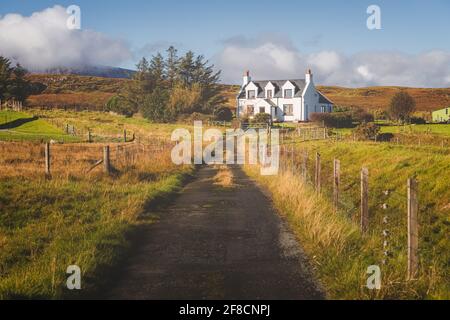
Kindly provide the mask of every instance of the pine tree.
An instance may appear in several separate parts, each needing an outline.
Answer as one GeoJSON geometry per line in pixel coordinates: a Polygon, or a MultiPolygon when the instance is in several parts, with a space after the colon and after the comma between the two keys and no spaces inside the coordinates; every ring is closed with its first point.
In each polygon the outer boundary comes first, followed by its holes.
{"type": "Polygon", "coordinates": [[[151,61],[150,63],[149,72],[156,86],[162,86],[165,79],[165,64],[163,56],[159,53],[157,53],[157,54],[153,56],[151,61]]]}
{"type": "Polygon", "coordinates": [[[178,69],[179,63],[178,52],[176,48],[172,46],[171,46],[167,49],[166,54],[167,52],[167,57],[165,65],[166,73],[166,78],[170,87],[174,86],[178,76],[178,69]]]}
{"type": "Polygon", "coordinates": [[[193,82],[193,76],[195,65],[194,58],[194,54],[192,51],[188,51],[185,55],[185,56],[181,58],[179,65],[179,69],[178,74],[182,83],[187,86],[190,86],[193,82]]]}
{"type": "Polygon", "coordinates": [[[30,82],[24,78],[28,72],[19,63],[13,68],[9,59],[0,56],[0,100],[6,100],[15,99],[13,100],[24,102],[30,94],[31,90],[30,82]]]}
{"type": "Polygon", "coordinates": [[[8,92],[8,88],[13,69],[11,66],[11,62],[6,58],[0,56],[0,99],[2,100],[11,98],[10,97],[10,93],[8,92]]]}

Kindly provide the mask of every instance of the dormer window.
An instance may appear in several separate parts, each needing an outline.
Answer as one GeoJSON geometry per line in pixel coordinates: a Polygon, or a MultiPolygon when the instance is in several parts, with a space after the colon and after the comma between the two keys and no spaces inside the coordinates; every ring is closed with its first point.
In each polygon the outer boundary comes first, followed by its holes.
{"type": "Polygon", "coordinates": [[[273,91],[271,90],[267,90],[266,93],[266,97],[267,99],[271,99],[273,96],[273,91]]]}
{"type": "Polygon", "coordinates": [[[248,93],[248,99],[255,99],[256,95],[256,94],[255,90],[249,90],[248,93]]]}
{"type": "Polygon", "coordinates": [[[284,92],[284,98],[288,98],[288,99],[293,97],[293,90],[291,89],[285,89],[284,92]]]}

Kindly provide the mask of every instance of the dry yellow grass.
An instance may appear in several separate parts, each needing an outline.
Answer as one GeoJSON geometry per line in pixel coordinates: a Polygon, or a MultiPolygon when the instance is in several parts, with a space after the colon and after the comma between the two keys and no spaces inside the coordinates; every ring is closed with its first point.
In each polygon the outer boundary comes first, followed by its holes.
{"type": "MultiPolygon", "coordinates": [[[[51,144],[50,148],[51,152],[51,172],[53,177],[68,178],[85,178],[90,176],[94,176],[102,171],[102,165],[92,168],[99,160],[103,159],[103,148],[106,144],[51,144]]],[[[111,163],[114,168],[119,171],[129,168],[136,170],[141,170],[150,163],[153,165],[151,170],[153,174],[162,174],[165,172],[170,172],[174,167],[171,160],[169,151],[172,146],[170,143],[154,145],[135,143],[109,143],[111,163]]],[[[43,176],[45,167],[44,144],[32,143],[33,142],[15,143],[0,142],[0,178],[22,177],[31,178],[38,178],[43,176]]]]}
{"type": "Polygon", "coordinates": [[[296,166],[291,167],[291,156],[283,153],[281,161],[284,166],[277,176],[261,176],[257,167],[246,166],[246,172],[270,191],[276,208],[289,222],[311,260],[318,276],[326,288],[329,297],[343,299],[448,299],[448,213],[448,202],[445,196],[448,189],[448,181],[444,173],[448,167],[447,152],[438,148],[413,148],[372,143],[349,143],[313,142],[296,146],[296,166]],[[406,179],[416,175],[420,182],[420,253],[420,265],[417,280],[406,281],[407,258],[406,179]],[[359,176],[362,165],[370,169],[369,191],[370,230],[362,235],[359,229],[359,176]],[[304,182],[300,168],[306,147],[310,155],[318,151],[321,155],[321,196],[317,195],[310,184],[314,167],[311,157],[308,162],[308,182],[304,182]],[[341,161],[341,182],[340,205],[337,213],[331,205],[333,191],[333,158],[341,161]],[[382,273],[382,287],[380,291],[366,289],[367,269],[370,265],[379,265],[382,273]],[[389,231],[389,258],[384,258],[383,231],[386,227],[389,231]],[[392,190],[390,197],[383,196],[385,190],[392,190]],[[388,215],[388,226],[383,222],[383,218],[388,215]],[[381,208],[383,203],[388,203],[388,210],[381,208]]]}
{"type": "Polygon", "coordinates": [[[104,271],[116,264],[129,245],[125,236],[136,224],[152,222],[141,220],[142,214],[152,201],[167,197],[181,187],[184,176],[193,170],[190,166],[176,167],[169,158],[172,144],[168,142],[164,144],[144,145],[136,143],[110,144],[113,172],[109,177],[102,172],[102,164],[89,172],[95,162],[101,159],[103,144],[51,144],[52,162],[52,180],[46,179],[44,173],[44,146],[37,143],[0,143],[0,232],[0,299],[23,298],[52,298],[73,297],[78,293],[70,292],[65,287],[67,265],[75,264],[81,267],[83,279],[83,293],[98,289],[98,284],[105,280],[104,271]]]}
{"type": "Polygon", "coordinates": [[[218,168],[218,170],[217,174],[213,177],[214,183],[214,185],[216,185],[220,186],[224,188],[232,188],[234,185],[234,176],[232,172],[228,166],[224,165],[218,168]]]}

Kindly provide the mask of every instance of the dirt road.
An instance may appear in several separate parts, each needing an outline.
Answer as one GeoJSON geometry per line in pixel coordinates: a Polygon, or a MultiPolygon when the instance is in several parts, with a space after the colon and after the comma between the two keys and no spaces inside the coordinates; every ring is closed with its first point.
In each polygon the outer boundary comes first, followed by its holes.
{"type": "Polygon", "coordinates": [[[107,298],[114,299],[319,299],[324,298],[307,269],[303,255],[294,237],[271,206],[271,202],[255,184],[237,167],[231,167],[234,178],[234,187],[225,189],[212,183],[217,169],[210,167],[204,167],[198,171],[196,180],[187,185],[175,203],[160,213],[160,221],[146,227],[141,236],[134,254],[130,257],[107,298]]]}

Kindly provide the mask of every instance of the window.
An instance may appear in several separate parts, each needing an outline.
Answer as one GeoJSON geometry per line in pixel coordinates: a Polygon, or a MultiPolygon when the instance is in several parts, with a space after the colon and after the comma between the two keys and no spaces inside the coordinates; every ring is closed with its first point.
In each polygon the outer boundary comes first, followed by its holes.
{"type": "Polygon", "coordinates": [[[254,106],[252,105],[247,105],[246,108],[246,113],[250,115],[254,113],[254,106]]]}
{"type": "Polygon", "coordinates": [[[293,116],[293,105],[291,104],[285,104],[284,106],[283,104],[283,109],[285,117],[286,116],[293,116]]]}
{"type": "Polygon", "coordinates": [[[259,109],[259,113],[265,113],[265,107],[260,107],[259,109]]]}
{"type": "Polygon", "coordinates": [[[293,94],[293,90],[291,89],[285,89],[284,92],[284,98],[292,98],[293,94]]]}
{"type": "Polygon", "coordinates": [[[273,97],[273,91],[271,90],[267,90],[266,96],[269,100],[270,99],[273,97]]]}
{"type": "Polygon", "coordinates": [[[255,90],[249,90],[248,93],[248,99],[255,99],[255,90]]]}

